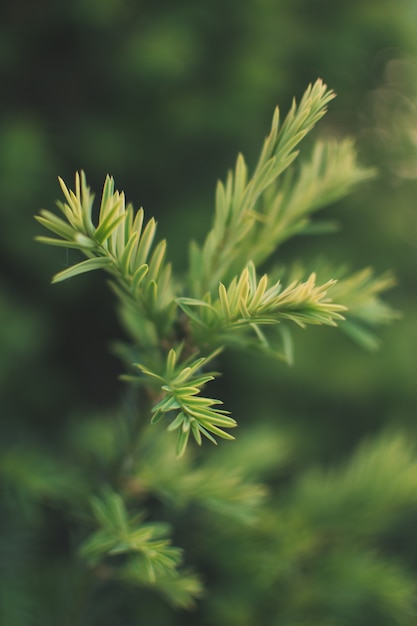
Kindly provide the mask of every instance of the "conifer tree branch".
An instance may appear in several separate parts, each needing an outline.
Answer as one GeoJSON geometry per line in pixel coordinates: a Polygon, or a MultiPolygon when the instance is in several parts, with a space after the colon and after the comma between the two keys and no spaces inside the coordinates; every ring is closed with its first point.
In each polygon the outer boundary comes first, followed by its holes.
{"type": "Polygon", "coordinates": [[[389,286],[389,281],[371,279],[366,273],[346,280],[337,288],[333,274],[320,285],[314,271],[302,279],[272,282],[265,273],[259,280],[255,269],[268,258],[281,242],[297,233],[309,232],[311,213],[342,197],[356,185],[372,176],[372,171],[358,167],[352,141],[317,143],[310,158],[301,165],[298,175],[288,169],[298,155],[296,147],[323,115],[334,94],[319,80],[307,89],[299,104],[294,101],[285,121],[280,126],[279,109],[275,111],[270,132],[265,141],[253,175],[249,177],[243,156],[239,154],[234,171],[229,173],[226,183],[217,185],[214,224],[201,249],[194,243],[191,248],[189,283],[178,294],[171,275],[171,266],[165,262],[166,241],[154,245],[157,224],[152,217],[145,225],[143,208],[135,213],[131,205],[126,205],[124,194],[115,191],[112,177],[106,177],[96,226],[93,219],[93,196],[87,186],[84,173],[76,174],[75,192],[59,180],[66,201],[57,203],[63,218],[44,210],[36,219],[56,237],[37,237],[40,242],[80,250],[87,259],[58,273],[53,280],[58,282],[92,270],[103,269],[112,277],[111,285],[122,306],[122,319],[142,350],[137,365],[144,380],[156,382],[152,424],[166,415],[172,418],[168,430],[177,430],[177,455],[184,455],[190,433],[200,445],[203,436],[215,443],[215,436],[234,439],[226,430],[237,425],[227,412],[216,407],[221,401],[200,396],[202,388],[215,374],[203,372],[212,356],[198,356],[237,342],[249,348],[254,346],[291,362],[292,352],[288,322],[301,326],[322,324],[332,326],[342,322],[344,329],[372,347],[375,339],[362,328],[390,320],[391,311],[380,300],[379,293],[389,286]]]}
{"type": "Polygon", "coordinates": [[[325,113],[327,105],[336,95],[319,80],[307,89],[298,106],[294,100],[291,108],[280,129],[279,124],[279,109],[275,110],[270,133],[265,141],[254,174],[249,178],[246,164],[242,155],[238,156],[234,172],[230,171],[225,184],[219,182],[216,191],[214,224],[201,248],[193,241],[190,251],[190,286],[192,295],[198,299],[203,297],[207,292],[214,294],[219,282],[226,282],[243,269],[248,258],[258,263],[266,259],[282,241],[304,229],[308,223],[308,214],[347,194],[354,186],[373,175],[373,171],[358,166],[352,142],[317,144],[310,162],[304,164],[296,184],[289,175],[279,188],[277,181],[299,155],[295,148],[325,113]]]}
{"type": "Polygon", "coordinates": [[[286,240],[297,234],[326,231],[331,224],[324,223],[322,228],[320,222],[311,229],[311,218],[312,214],[347,195],[358,185],[372,178],[375,174],[374,170],[358,165],[356,152],[352,141],[348,139],[337,143],[333,141],[324,142],[318,141],[315,145],[310,159],[302,161],[298,174],[291,169],[285,175],[280,185],[274,183],[266,191],[262,199],[262,204],[257,213],[258,218],[248,236],[250,240],[247,244],[251,251],[250,258],[258,265],[262,263],[286,240]]]}
{"type": "Polygon", "coordinates": [[[176,301],[189,317],[197,337],[197,343],[205,341],[214,343],[226,341],[231,334],[250,328],[258,330],[260,326],[277,324],[284,320],[289,320],[302,327],[308,324],[323,324],[335,326],[336,322],[344,319],[342,313],[346,310],[345,306],[331,301],[327,296],[327,291],[336,282],[331,280],[321,285],[316,285],[316,277],[313,272],[305,282],[294,281],[284,288],[280,281],[271,286],[268,285],[268,278],[265,274],[258,282],[254,264],[250,262],[240,275],[232,280],[227,289],[221,282],[218,292],[218,298],[212,301],[209,293],[204,300],[188,298],[180,298],[176,301]]]}
{"type": "Polygon", "coordinates": [[[129,515],[122,496],[108,489],[101,497],[93,497],[91,503],[97,528],[85,541],[81,547],[80,553],[92,567],[98,568],[98,573],[109,577],[122,579],[132,584],[155,587],[170,598],[174,605],[191,606],[195,597],[201,594],[201,585],[197,577],[181,571],[182,551],[172,545],[168,536],[169,527],[165,524],[155,522],[151,523],[144,522],[143,515],[133,517],[129,515]],[[127,559],[120,565],[115,557],[123,554],[127,559]]]}
{"type": "MultiPolygon", "coordinates": [[[[255,481],[270,475],[275,483],[280,470],[293,462],[286,437],[274,429],[274,435],[251,426],[245,448],[226,446],[207,457],[185,453],[191,438],[200,446],[204,437],[216,445],[218,438],[233,440],[230,430],[238,425],[219,400],[205,395],[204,387],[219,374],[211,369],[212,360],[227,346],[235,343],[291,360],[291,326],[337,325],[372,349],[376,345],[372,327],[392,320],[396,314],[383,302],[380,295],[394,283],[390,274],[375,277],[369,269],[350,275],[301,269],[298,275],[270,277],[259,269],[281,243],[296,234],[315,232],[312,215],[371,177],[373,171],[359,167],[352,142],[317,142],[310,157],[296,169],[297,146],[323,115],[334,94],[319,80],[307,89],[298,106],[295,100],[282,125],[277,108],[257,164],[250,176],[242,154],[225,182],[217,185],[213,227],[202,246],[192,245],[188,281],[173,280],[170,264],[166,262],[166,241],[156,242],[156,220],[145,222],[143,208],[136,212],[116,189],[112,177],[106,177],[97,221],[93,216],[93,198],[83,172],[76,175],[74,192],[60,180],[65,200],[58,203],[60,216],[44,210],[36,219],[54,235],[37,239],[46,244],[80,250],[85,259],[55,275],[53,283],[102,268],[111,278],[111,286],[121,304],[121,317],[135,344],[125,352],[127,362],[135,367],[135,376],[125,377],[143,386],[147,397],[139,409],[150,419],[141,421],[135,402],[121,419],[95,419],[76,427],[81,446],[75,445],[75,457],[84,459],[79,472],[67,471],[51,479],[61,465],[55,457],[43,464],[23,450],[11,450],[0,464],[0,473],[34,498],[65,502],[84,514],[91,504],[91,528],[80,548],[82,558],[100,580],[114,580],[161,593],[176,607],[187,608],[201,595],[202,583],[192,571],[183,570],[183,551],[172,543],[170,525],[147,516],[144,506],[171,520],[182,512],[209,511],[198,530],[205,539],[211,537],[214,515],[219,516],[220,560],[240,564],[251,588],[254,559],[266,561],[254,576],[255,598],[267,598],[278,579],[281,585],[296,583],[288,595],[303,595],[301,612],[293,614],[295,621],[308,623],[310,606],[308,566],[318,564],[313,576],[341,575],[332,550],[337,545],[355,583],[364,568],[370,593],[378,590],[381,562],[358,544],[389,527],[380,518],[395,519],[397,509],[416,501],[416,453],[400,438],[389,437],[363,449],[340,471],[308,473],[294,482],[281,500],[270,498],[265,508],[266,489],[255,481]],[[245,551],[233,545],[235,530],[244,539],[245,551]],[[344,538],[352,537],[358,549],[348,552],[344,538]],[[165,431],[150,425],[164,421],[167,425],[165,431]],[[171,432],[176,432],[176,451],[172,445],[171,432]],[[251,534],[256,520],[261,533],[251,534]],[[374,512],[368,516],[370,500],[374,512]]],[[[411,597],[411,583],[402,596],[399,589],[407,577],[387,568],[382,578],[388,590],[393,577],[400,600],[391,602],[391,612],[411,597]]]]}
{"type": "Polygon", "coordinates": [[[168,427],[169,431],[177,431],[177,456],[181,458],[186,448],[191,433],[199,446],[202,442],[202,435],[216,445],[215,435],[222,438],[231,440],[235,438],[222,428],[231,428],[236,426],[236,421],[228,415],[228,411],[213,407],[223,403],[219,400],[202,397],[200,393],[202,387],[209,381],[214,379],[214,372],[202,373],[202,369],[221,351],[219,349],[208,357],[202,357],[195,360],[191,358],[177,366],[178,358],[182,350],[171,349],[168,355],[165,370],[161,375],[142,364],[136,364],[142,374],[152,381],[156,381],[163,397],[152,409],[152,424],[160,421],[166,414],[172,416],[172,421],[168,427]]]}
{"type": "Polygon", "coordinates": [[[142,208],[135,214],[132,205],[126,205],[124,194],[114,190],[114,180],[108,175],[105,181],[100,207],[97,227],[93,224],[92,213],[94,197],[87,185],[84,172],[76,173],[75,186],[75,193],[67,188],[61,178],[59,180],[66,202],[56,203],[65,219],[63,219],[44,209],[35,219],[60,238],[38,236],[36,240],[51,245],[78,249],[88,258],[56,274],[53,279],[54,283],[97,269],[104,269],[112,278],[112,286],[118,297],[126,304],[132,306],[146,319],[160,322],[162,327],[172,321],[175,304],[172,293],[171,266],[165,262],[166,243],[163,239],[153,249],[153,244],[156,232],[156,223],[153,218],[144,225],[144,212],[142,208]]]}

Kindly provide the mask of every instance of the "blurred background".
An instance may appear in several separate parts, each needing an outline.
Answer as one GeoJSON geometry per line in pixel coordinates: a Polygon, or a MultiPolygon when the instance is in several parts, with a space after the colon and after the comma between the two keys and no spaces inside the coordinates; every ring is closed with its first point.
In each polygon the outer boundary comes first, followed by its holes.
{"type": "Polygon", "coordinates": [[[314,135],[355,136],[362,164],[379,168],[379,177],[330,210],[342,226],[336,235],[297,240],[286,245],[277,260],[327,258],[338,266],[346,263],[354,270],[370,265],[379,273],[392,268],[399,283],[386,297],[403,318],[380,332],[381,350],[368,354],[333,329],[312,329],[296,334],[295,367],[229,356],[225,362],[224,399],[243,429],[255,420],[280,424],[298,438],[301,466],[331,465],[350,453],[364,438],[391,426],[417,437],[416,402],[417,296],[416,292],[417,176],[417,2],[413,0],[201,0],[147,2],[139,0],[2,0],[0,11],[0,408],[2,449],[21,441],[54,444],[73,415],[108,411],[119,403],[124,391],[117,379],[121,365],[108,346],[123,335],[104,279],[93,274],[51,288],[49,278],[74,260],[75,253],[36,245],[33,239],[41,230],[32,217],[41,208],[52,208],[59,195],[58,174],[71,186],[76,169],[85,169],[90,186],[99,194],[107,172],[132,203],[158,219],[160,236],[168,236],[168,254],[179,274],[185,270],[189,238],[201,241],[211,221],[215,183],[233,164],[239,150],[253,166],[276,103],[285,114],[293,96],[300,98],[308,83],[320,76],[338,95],[314,135]]]}

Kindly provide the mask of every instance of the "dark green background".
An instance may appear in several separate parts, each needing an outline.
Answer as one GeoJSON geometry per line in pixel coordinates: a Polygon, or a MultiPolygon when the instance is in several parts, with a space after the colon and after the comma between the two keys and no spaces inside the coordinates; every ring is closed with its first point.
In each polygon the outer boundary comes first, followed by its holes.
{"type": "Polygon", "coordinates": [[[168,238],[168,253],[179,273],[185,270],[189,238],[202,239],[211,219],[215,181],[231,166],[240,149],[252,166],[277,102],[284,113],[294,95],[299,99],[308,83],[320,77],[339,94],[316,134],[355,135],[364,164],[379,167],[380,177],[337,206],[332,213],[343,226],[337,235],[288,243],[277,260],[325,255],[338,264],[348,262],[354,270],[372,264],[379,273],[393,268],[399,284],[387,297],[404,314],[401,320],[381,331],[382,349],[376,354],[366,354],[332,329],[313,329],[297,334],[295,368],[230,355],[226,361],[223,394],[243,430],[252,419],[291,424],[303,441],[306,464],[337,462],[367,434],[379,432],[387,423],[417,435],[416,406],[416,238],[417,144],[412,138],[417,129],[417,115],[414,111],[417,89],[417,4],[412,0],[224,0],[139,2],[124,0],[6,0],[0,7],[0,387],[1,445],[7,447],[23,441],[54,442],[73,414],[110,409],[122,399],[123,387],[116,381],[121,365],[110,353],[109,343],[122,335],[104,280],[94,274],[50,288],[50,276],[76,259],[75,253],[48,249],[32,241],[40,231],[32,216],[42,207],[51,209],[60,192],[56,179],[59,174],[71,185],[75,170],[83,168],[92,187],[99,195],[106,173],[114,175],[117,187],[159,222],[159,233],[168,238]]]}

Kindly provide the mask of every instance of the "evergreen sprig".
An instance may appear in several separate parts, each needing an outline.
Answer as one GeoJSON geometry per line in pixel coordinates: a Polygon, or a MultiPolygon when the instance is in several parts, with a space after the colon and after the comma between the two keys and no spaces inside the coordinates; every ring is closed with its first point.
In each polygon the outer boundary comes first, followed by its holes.
{"type": "Polygon", "coordinates": [[[153,424],[166,415],[172,417],[168,430],[178,432],[177,449],[179,457],[184,453],[191,434],[199,445],[203,436],[215,443],[215,436],[234,439],[225,429],[236,426],[235,420],[217,406],[221,401],[201,396],[202,387],[216,375],[204,372],[212,356],[205,356],[235,342],[247,348],[255,347],[291,362],[292,356],[291,339],[286,322],[302,326],[322,324],[332,326],[341,323],[347,331],[372,348],[375,342],[369,327],[387,320],[391,311],[379,298],[379,293],[391,285],[389,280],[375,279],[367,273],[345,278],[339,288],[331,273],[320,285],[314,270],[302,278],[273,281],[266,273],[257,279],[257,269],[284,240],[299,233],[315,232],[318,226],[310,223],[311,213],[344,196],[359,183],[371,177],[373,172],[358,165],[352,141],[316,143],[310,158],[304,161],[298,171],[291,167],[298,154],[297,146],[325,113],[334,94],[320,79],[308,87],[298,105],[295,100],[281,125],[279,109],[275,109],[270,132],[263,145],[258,162],[251,177],[242,154],[238,156],[234,172],[229,172],[226,183],[217,184],[213,227],[200,248],[195,242],[191,246],[188,280],[173,279],[170,264],[166,262],[166,241],[162,240],[154,246],[156,223],[152,217],[145,225],[143,208],[135,212],[131,204],[126,204],[124,194],[115,190],[112,177],[106,177],[96,226],[93,217],[93,197],[82,172],[76,176],[74,193],[59,179],[66,202],[57,202],[62,218],[44,209],[36,219],[56,237],[37,237],[42,243],[79,249],[88,258],[56,274],[52,282],[58,282],[92,270],[102,269],[111,276],[111,284],[121,304],[121,316],[139,349],[138,367],[144,378],[158,384],[156,405],[152,408],[153,424]]]}
{"type": "MultiPolygon", "coordinates": [[[[44,209],[36,219],[55,236],[38,238],[42,243],[79,250],[86,259],[54,275],[55,283],[101,268],[110,276],[112,288],[120,302],[121,317],[134,342],[124,354],[135,367],[133,379],[146,387],[144,406],[152,425],[166,418],[168,433],[143,422],[134,409],[123,419],[90,420],[77,427],[72,442],[81,467],[76,490],[64,497],[65,506],[76,501],[78,517],[91,507],[93,529],[81,545],[81,554],[98,576],[156,590],[177,606],[189,607],[201,592],[201,581],[191,572],[182,570],[182,550],[172,545],[170,525],[149,519],[143,510],[157,502],[158,519],[167,519],[165,507],[194,512],[204,507],[210,524],[220,514],[213,553],[232,563],[238,577],[268,604],[270,592],[281,585],[281,598],[290,608],[299,589],[306,605],[297,621],[305,623],[311,607],[308,597],[308,566],[313,563],[332,573],[333,547],[345,550],[344,534],[365,543],[382,515],[390,518],[393,508],[415,500],[415,455],[401,440],[381,443],[354,457],[350,465],[333,475],[322,473],[304,475],[278,504],[272,495],[265,506],[266,489],[255,481],[269,474],[275,482],[291,455],[286,436],[261,432],[253,425],[239,453],[228,446],[207,458],[185,453],[191,436],[201,446],[204,437],[215,444],[217,438],[234,439],[228,430],[238,425],[219,400],[204,395],[204,387],[219,374],[211,369],[211,362],[230,344],[237,343],[247,349],[255,347],[291,361],[290,326],[339,325],[369,347],[374,347],[373,326],[392,320],[394,314],[379,296],[393,284],[390,276],[375,277],[369,269],[354,274],[301,267],[289,273],[263,273],[260,267],[282,243],[293,235],[331,229],[332,223],[311,223],[313,213],[345,195],[374,173],[358,165],[352,141],[315,143],[310,157],[295,168],[299,143],[324,114],[334,95],[320,80],[308,88],[298,105],[295,101],[282,125],[278,108],[252,175],[241,154],[225,183],[217,184],[213,226],[202,245],[191,244],[189,272],[183,280],[172,276],[166,257],[166,240],[156,243],[156,220],[145,221],[143,208],[136,212],[107,175],[96,220],[92,195],[83,172],[76,175],[74,192],[59,180],[66,201],[58,203],[60,216],[44,209]],[[363,529],[358,533],[344,512],[358,510],[363,529]],[[176,455],[171,443],[170,432],[177,432],[176,455]],[[368,498],[374,502],[374,516],[368,518],[368,498]],[[334,509],[345,523],[333,524],[334,509]],[[261,522],[255,538],[253,520],[261,522]],[[291,581],[291,590],[285,590],[286,581],[291,581]],[[243,456],[246,466],[238,467],[243,456]],[[254,554],[259,557],[254,569],[254,554]]],[[[55,462],[39,468],[31,480],[19,481],[19,454],[12,453],[0,467],[9,480],[41,500],[51,498],[76,481],[71,472],[63,480],[49,481],[55,462]]],[[[351,555],[352,581],[363,567],[376,579],[380,563],[359,550],[351,555]]],[[[205,539],[202,551],[209,551],[212,529],[204,519],[200,531],[205,539]]],[[[37,459],[27,458],[25,476],[37,459]]],[[[245,613],[242,624],[252,617],[245,613]]]]}
{"type": "Polygon", "coordinates": [[[94,197],[87,185],[84,171],[75,175],[75,192],[68,189],[62,179],[58,179],[67,202],[57,202],[58,207],[63,215],[65,220],[46,210],[42,210],[36,220],[60,238],[38,236],[37,241],[56,246],[79,249],[89,258],[56,274],[52,282],[57,283],[83,273],[102,268],[111,275],[114,287],[121,299],[132,305],[147,318],[154,321],[164,312],[176,305],[172,295],[171,266],[165,262],[166,241],[162,240],[153,248],[156,231],[156,221],[152,217],[145,225],[142,207],[135,214],[132,204],[126,204],[124,192],[115,191],[113,177],[107,176],[104,185],[99,212],[97,227],[93,222],[92,214],[94,197]]]}
{"type": "Polygon", "coordinates": [[[181,352],[172,348],[168,354],[164,374],[158,374],[142,364],[136,365],[144,375],[159,382],[163,397],[152,409],[152,423],[157,423],[166,413],[175,416],[168,427],[169,431],[178,431],[177,444],[177,456],[183,456],[191,432],[198,445],[202,444],[202,435],[212,442],[216,443],[215,435],[225,439],[235,439],[231,435],[222,429],[236,427],[236,421],[228,415],[228,411],[214,407],[223,403],[219,400],[203,397],[199,394],[202,388],[206,383],[215,378],[214,373],[202,373],[202,369],[218,354],[219,350],[207,357],[201,357],[195,360],[190,359],[177,366],[178,357],[181,352]]]}
{"type": "Polygon", "coordinates": [[[283,320],[290,320],[303,328],[308,324],[322,324],[335,326],[337,321],[343,320],[342,312],[346,310],[345,306],[333,303],[326,295],[328,290],[336,281],[330,280],[322,285],[316,285],[316,276],[313,272],[305,282],[295,281],[284,287],[280,280],[271,286],[268,285],[268,277],[265,273],[258,281],[254,263],[250,261],[241,274],[233,278],[228,288],[221,282],[218,289],[218,297],[213,302],[209,292],[204,300],[189,298],[178,298],[178,303],[190,319],[202,341],[207,340],[227,341],[228,334],[234,331],[253,329],[262,342],[265,338],[258,326],[276,324],[283,320]]]}
{"type": "Polygon", "coordinates": [[[190,282],[193,296],[199,298],[216,290],[219,281],[226,282],[251,259],[257,264],[264,261],[282,241],[306,229],[309,222],[308,214],[347,194],[357,184],[373,176],[373,171],[358,166],[354,146],[350,140],[339,142],[317,143],[311,159],[305,162],[295,183],[292,170],[279,187],[277,183],[281,176],[292,164],[299,154],[295,148],[326,112],[327,104],[336,96],[320,79],[308,87],[298,106],[295,100],[281,127],[279,108],[275,109],[270,132],[264,142],[253,176],[248,178],[248,169],[242,154],[238,156],[234,171],[229,171],[225,185],[219,181],[216,190],[214,223],[201,248],[193,241],[190,252],[190,282]]]}
{"type": "MultiPolygon", "coordinates": [[[[126,579],[137,584],[149,586],[169,584],[175,585],[177,592],[182,591],[180,604],[184,605],[192,603],[190,592],[197,596],[201,587],[195,575],[191,586],[189,573],[182,581],[179,568],[182,562],[182,551],[172,545],[168,535],[169,527],[159,522],[144,523],[143,515],[129,516],[124,500],[120,495],[108,489],[101,497],[94,497],[91,502],[94,518],[98,528],[85,540],[80,549],[80,553],[93,568],[101,567],[101,576],[126,579]],[[122,555],[126,558],[122,562],[114,558],[122,555]]],[[[174,600],[175,594],[171,594],[174,600]]]]}

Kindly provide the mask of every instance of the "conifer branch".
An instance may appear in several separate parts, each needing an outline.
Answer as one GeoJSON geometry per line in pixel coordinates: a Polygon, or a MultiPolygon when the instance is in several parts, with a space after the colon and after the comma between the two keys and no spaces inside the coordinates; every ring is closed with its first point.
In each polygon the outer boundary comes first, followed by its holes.
{"type": "MultiPolygon", "coordinates": [[[[141,409],[150,419],[143,420],[134,403],[122,416],[78,422],[69,438],[78,463],[76,472],[51,455],[27,454],[25,449],[8,450],[0,464],[0,472],[9,486],[25,494],[28,500],[51,501],[78,511],[92,510],[90,533],[85,532],[80,554],[99,580],[113,580],[160,593],[177,607],[189,608],[202,592],[201,582],[193,572],[184,570],[182,550],[172,544],[170,525],[150,518],[142,508],[156,509],[160,520],[197,512],[200,535],[209,540],[217,516],[218,521],[214,559],[232,562],[241,581],[246,577],[258,602],[268,598],[278,579],[284,593],[284,614],[291,615],[292,595],[302,596],[308,610],[312,603],[302,585],[314,586],[315,577],[342,576],[335,564],[340,553],[354,584],[364,570],[369,593],[379,588],[381,563],[366,547],[366,539],[389,528],[385,520],[395,520],[398,509],[416,501],[416,456],[403,437],[387,437],[360,450],[346,466],[335,472],[305,472],[288,487],[288,480],[282,481],[284,498],[271,497],[265,507],[266,488],[257,482],[270,476],[275,484],[280,470],[288,471],[296,456],[288,434],[251,425],[235,446],[224,446],[207,456],[185,453],[190,439],[201,445],[204,437],[216,445],[218,437],[233,440],[230,430],[238,425],[218,399],[205,396],[204,387],[219,374],[211,369],[211,363],[226,347],[236,344],[248,350],[252,348],[292,361],[291,327],[314,325],[338,326],[369,348],[375,348],[374,326],[391,321],[396,315],[380,298],[393,283],[392,275],[375,276],[369,268],[353,274],[330,269],[301,267],[279,275],[264,274],[260,267],[289,237],[330,229],[332,224],[311,221],[316,211],[341,198],[374,173],[358,165],[352,141],[315,143],[311,155],[295,169],[298,145],[324,114],[334,94],[320,80],[308,87],[299,104],[294,102],[282,124],[277,108],[253,174],[249,174],[243,155],[238,156],[234,170],[217,186],[213,226],[202,245],[192,244],[188,280],[173,279],[164,241],[156,242],[156,220],[145,221],[143,209],[135,210],[116,189],[112,177],[106,177],[97,219],[93,219],[93,198],[83,172],[76,175],[74,192],[60,180],[64,201],[58,202],[59,216],[44,209],[36,219],[54,235],[36,238],[42,243],[81,251],[84,260],[54,275],[55,283],[95,270],[105,270],[120,304],[121,319],[133,340],[128,349],[120,349],[129,367],[134,363],[135,375],[123,377],[144,386],[147,398],[141,409]],[[353,540],[356,549],[348,551],[346,538],[353,540]],[[165,419],[166,430],[151,426],[165,419]],[[254,573],[255,558],[263,565],[254,573]],[[171,443],[175,431],[176,447],[171,443]]],[[[386,567],[380,580],[390,590],[390,578],[396,581],[396,598],[391,604],[392,615],[412,597],[413,588],[404,574],[386,567]]],[[[294,618],[305,622],[310,613],[303,608],[294,618]]]]}
{"type": "Polygon", "coordinates": [[[75,193],[67,188],[61,178],[59,180],[66,202],[57,202],[58,207],[63,215],[63,219],[46,210],[42,210],[36,220],[60,238],[38,236],[36,240],[51,245],[78,249],[88,258],[54,275],[53,282],[57,283],[83,273],[101,268],[111,275],[113,287],[120,299],[137,310],[148,319],[153,321],[163,318],[170,320],[172,316],[172,308],[175,304],[172,293],[171,266],[165,262],[166,243],[163,239],[153,249],[153,244],[156,232],[156,223],[153,218],[144,224],[144,212],[142,208],[135,214],[131,204],[126,205],[124,194],[114,190],[114,179],[107,175],[104,185],[97,226],[93,224],[92,213],[94,196],[87,185],[84,171],[75,175],[75,193]]]}
{"type": "Polygon", "coordinates": [[[188,574],[183,579],[180,567],[182,560],[182,550],[172,546],[168,536],[169,526],[161,523],[147,523],[143,521],[143,514],[132,518],[127,512],[124,501],[120,495],[108,489],[101,497],[94,497],[91,502],[95,521],[98,527],[85,541],[80,549],[81,554],[92,567],[100,568],[103,576],[123,579],[136,584],[151,586],[168,594],[175,604],[175,593],[167,593],[171,587],[179,594],[180,600],[177,604],[185,606],[191,604],[194,596],[199,595],[201,586],[197,578],[188,574]],[[121,565],[113,558],[124,554],[127,558],[121,565]]]}
{"type": "Polygon", "coordinates": [[[308,324],[323,324],[335,326],[336,322],[344,319],[342,314],[346,309],[344,305],[333,303],[327,296],[327,291],[336,282],[331,280],[322,285],[316,285],[316,277],[313,272],[305,282],[294,281],[284,288],[280,280],[271,286],[268,285],[268,278],[265,273],[258,282],[254,264],[250,261],[239,277],[234,277],[227,288],[220,282],[217,299],[213,301],[208,293],[204,301],[190,298],[180,298],[176,301],[189,317],[197,335],[197,342],[208,341],[218,342],[227,341],[229,335],[250,328],[256,332],[260,340],[264,341],[264,335],[260,334],[259,326],[272,325],[288,319],[303,328],[308,324]]]}
{"type": "Polygon", "coordinates": [[[202,357],[195,360],[189,359],[181,364],[177,365],[180,350],[171,349],[168,355],[165,370],[161,375],[142,364],[136,364],[141,372],[152,381],[157,381],[163,397],[152,409],[152,423],[159,422],[166,414],[174,416],[168,428],[169,431],[178,431],[177,442],[177,455],[181,458],[186,448],[191,433],[199,446],[202,442],[202,435],[216,445],[216,440],[213,435],[230,440],[235,438],[227,432],[222,429],[236,427],[236,421],[228,415],[228,411],[213,407],[223,403],[219,400],[202,397],[200,393],[202,387],[209,381],[214,379],[214,373],[210,372],[203,374],[202,369],[218,354],[219,350],[207,357],[202,357]]]}
{"type": "Polygon", "coordinates": [[[132,205],[126,205],[124,194],[115,191],[112,177],[106,177],[96,226],[93,220],[93,198],[83,172],[76,175],[74,192],[59,179],[66,202],[57,202],[62,218],[44,209],[36,219],[56,237],[37,237],[42,243],[81,250],[86,259],[58,273],[52,281],[57,282],[100,268],[111,276],[111,285],[121,304],[121,318],[142,351],[137,365],[147,383],[156,385],[157,401],[152,410],[152,424],[167,416],[171,419],[168,431],[177,431],[177,455],[183,456],[191,433],[200,446],[203,436],[215,443],[215,437],[234,439],[226,430],[237,425],[226,411],[217,407],[222,401],[201,396],[202,387],[215,376],[203,371],[212,357],[226,345],[236,343],[292,361],[292,350],[288,322],[301,326],[322,324],[332,326],[341,323],[344,329],[372,349],[376,342],[369,328],[393,318],[392,312],[378,297],[391,284],[389,279],[374,279],[364,271],[337,284],[333,273],[320,284],[314,271],[302,278],[272,282],[266,273],[258,280],[256,268],[268,258],[281,242],[298,233],[315,231],[309,221],[313,212],[342,197],[358,184],[373,175],[372,171],[358,166],[352,141],[317,143],[310,158],[301,165],[298,174],[288,169],[298,155],[296,147],[324,114],[334,94],[320,80],[308,87],[299,104],[294,101],[285,121],[280,125],[279,109],[275,111],[270,132],[265,141],[253,175],[249,176],[243,156],[239,154],[234,171],[229,173],[226,183],[217,186],[213,227],[201,248],[191,245],[189,284],[174,283],[170,265],[165,261],[166,244],[164,240],[154,245],[157,224],[153,218],[145,224],[143,208],[134,213],[132,205]],[[216,351],[209,357],[196,357],[212,350],[216,351]]]}
{"type": "Polygon", "coordinates": [[[288,175],[280,189],[277,185],[277,180],[289,167],[299,155],[295,148],[326,112],[326,106],[336,96],[320,79],[308,87],[298,106],[295,100],[281,127],[279,123],[279,108],[275,110],[270,132],[265,140],[254,174],[249,178],[246,164],[242,155],[238,156],[234,172],[229,171],[225,185],[219,181],[216,191],[214,224],[201,248],[193,241],[190,251],[190,283],[193,296],[199,298],[215,291],[219,282],[226,282],[244,267],[248,258],[257,263],[266,259],[282,241],[304,229],[308,223],[306,215],[345,195],[357,184],[373,175],[373,171],[360,168],[356,163],[356,156],[352,142],[317,144],[310,161],[303,166],[296,185],[288,175]],[[265,200],[260,208],[259,199],[265,200]]]}
{"type": "Polygon", "coordinates": [[[266,191],[262,199],[262,204],[257,213],[258,218],[249,234],[251,257],[257,266],[262,263],[284,242],[295,235],[325,232],[335,229],[333,223],[325,222],[311,223],[312,214],[345,196],[360,184],[372,178],[375,174],[374,170],[358,165],[356,152],[353,142],[349,139],[339,142],[330,141],[326,142],[317,141],[310,158],[302,161],[298,173],[292,169],[287,172],[280,183],[274,183],[266,191]]]}

